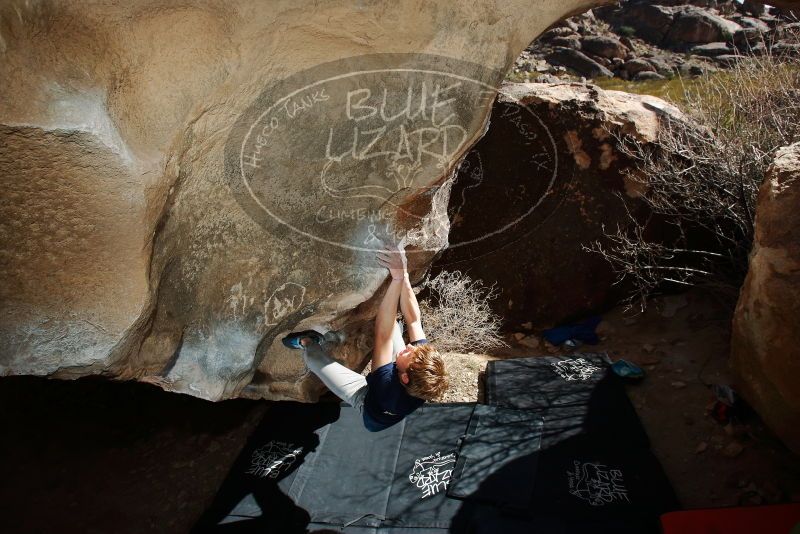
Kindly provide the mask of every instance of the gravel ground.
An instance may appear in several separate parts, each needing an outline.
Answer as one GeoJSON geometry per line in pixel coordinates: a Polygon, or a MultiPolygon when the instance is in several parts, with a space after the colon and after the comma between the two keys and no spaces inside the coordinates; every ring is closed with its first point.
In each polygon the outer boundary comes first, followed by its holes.
{"type": "Polygon", "coordinates": [[[450,387],[441,402],[481,402],[483,398],[482,375],[486,368],[487,362],[498,358],[483,354],[473,354],[445,353],[443,355],[450,382],[450,387]]]}

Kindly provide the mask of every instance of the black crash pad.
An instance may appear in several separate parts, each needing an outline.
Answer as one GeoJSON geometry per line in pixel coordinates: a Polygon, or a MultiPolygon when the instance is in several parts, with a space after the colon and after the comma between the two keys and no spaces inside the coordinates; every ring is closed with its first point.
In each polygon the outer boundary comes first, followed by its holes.
{"type": "Polygon", "coordinates": [[[384,519],[396,461],[405,427],[405,421],[380,432],[371,433],[364,429],[360,412],[343,405],[338,421],[320,430],[320,447],[307,457],[290,486],[286,488],[287,494],[297,505],[308,511],[312,521],[342,526],[357,523],[363,526],[379,526],[384,519]]]}
{"type": "Polygon", "coordinates": [[[193,533],[216,532],[283,532],[287,533],[304,532],[310,517],[306,511],[296,506],[286,494],[286,488],[290,487],[299,467],[308,455],[320,446],[319,431],[339,418],[340,405],[331,403],[310,404],[289,402],[273,403],[237,458],[212,503],[194,527],[193,533]]]}
{"type": "MultiPolygon", "coordinates": [[[[606,447],[591,440],[591,434],[564,441],[547,450],[542,450],[535,454],[537,463],[533,484],[533,494],[524,510],[484,506],[470,512],[468,532],[475,534],[501,532],[505,534],[520,534],[533,532],[549,534],[607,533],[620,534],[658,534],[660,515],[678,509],[678,503],[672,488],[658,461],[649,449],[627,447],[622,443],[617,447],[606,447]]],[[[506,478],[502,472],[495,480],[489,479],[482,484],[500,487],[506,478]]],[[[507,464],[506,470],[513,472],[517,466],[524,469],[525,464],[518,461],[507,464]]]]}
{"type": "Polygon", "coordinates": [[[552,356],[493,361],[487,367],[486,399],[491,404],[525,409],[543,416],[542,444],[538,453],[533,495],[525,513],[509,514],[490,510],[474,516],[471,529],[476,532],[490,532],[498,525],[503,525],[504,532],[545,532],[549,534],[581,532],[658,533],[658,516],[679,507],[670,483],[657,459],[649,449],[649,440],[620,380],[609,368],[610,362],[606,354],[578,353],[569,356],[552,356]]]}
{"type": "Polygon", "coordinates": [[[314,522],[343,525],[447,528],[460,503],[446,497],[445,491],[456,459],[455,455],[473,408],[474,404],[427,404],[415,411],[398,424],[381,432],[371,433],[364,429],[357,411],[343,406],[340,419],[328,429],[318,453],[310,457],[301,468],[288,494],[297,505],[307,510],[314,522]]]}
{"type": "Polygon", "coordinates": [[[494,406],[476,405],[458,453],[458,458],[447,494],[453,497],[491,503],[503,507],[528,507],[531,499],[538,455],[542,432],[543,420],[539,415],[529,410],[519,410],[494,406]]]}
{"type": "Polygon", "coordinates": [[[413,528],[432,527],[448,529],[454,516],[462,505],[458,500],[447,497],[446,492],[456,460],[456,453],[474,408],[475,403],[454,403],[450,404],[425,404],[404,419],[405,427],[399,452],[384,526],[407,527],[413,528]]]}
{"type": "Polygon", "coordinates": [[[275,403],[239,457],[211,507],[198,524],[195,532],[299,532],[329,529],[355,533],[388,532],[398,534],[412,528],[417,533],[449,529],[454,515],[464,506],[461,502],[445,496],[459,443],[475,404],[426,404],[396,425],[380,432],[373,433],[366,430],[357,411],[346,405],[285,403],[275,403]]]}
{"type": "Polygon", "coordinates": [[[623,533],[657,532],[658,514],[678,508],[674,494],[658,462],[647,447],[648,440],[619,380],[608,369],[608,357],[596,354],[576,354],[570,357],[545,357],[490,362],[487,372],[487,400],[492,406],[468,404],[426,404],[397,425],[378,433],[367,432],[358,413],[346,405],[326,404],[275,403],[242,452],[213,503],[194,531],[198,532],[348,532],[354,534],[386,534],[462,532],[623,533]],[[458,465],[457,450],[464,455],[458,465]]]}
{"type": "Polygon", "coordinates": [[[628,446],[622,442],[615,445],[602,444],[594,440],[592,435],[585,435],[565,441],[540,453],[531,510],[535,512],[559,513],[574,519],[599,520],[640,518],[657,533],[658,517],[663,513],[675,510],[679,507],[674,491],[659,462],[649,449],[628,446]]]}
{"type": "Polygon", "coordinates": [[[569,356],[547,356],[491,361],[487,364],[486,379],[486,404],[533,410],[544,418],[544,426],[541,449],[547,449],[565,440],[587,433],[593,433],[595,442],[622,443],[635,447],[645,448],[649,446],[649,439],[625,391],[623,382],[610,369],[610,360],[605,353],[575,353],[569,356]]]}

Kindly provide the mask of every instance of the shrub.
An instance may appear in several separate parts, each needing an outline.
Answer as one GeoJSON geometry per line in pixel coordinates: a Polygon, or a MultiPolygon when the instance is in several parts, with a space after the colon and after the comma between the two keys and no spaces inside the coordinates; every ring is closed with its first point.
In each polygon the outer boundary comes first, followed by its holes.
{"type": "Polygon", "coordinates": [[[435,344],[441,352],[457,352],[480,351],[507,345],[499,334],[501,319],[491,309],[489,302],[497,297],[495,286],[485,287],[481,280],[474,280],[459,271],[442,271],[435,278],[425,280],[421,289],[426,291],[428,295],[419,302],[426,334],[430,342],[435,344]]]}
{"type": "MultiPolygon", "coordinates": [[[[665,243],[654,243],[647,239],[649,221],[640,221],[631,216],[629,225],[607,234],[607,245],[596,242],[585,248],[601,254],[612,264],[619,281],[627,279],[633,283],[634,290],[628,300],[629,306],[637,303],[644,310],[648,297],[670,286],[702,286],[715,288],[734,303],[748,267],[748,255],[752,246],[757,192],[776,149],[800,140],[800,60],[796,57],[768,53],[762,56],[740,56],[728,71],[703,76],[695,83],[684,86],[683,102],[675,102],[698,127],[668,120],[663,123],[655,143],[644,144],[628,136],[616,136],[620,151],[636,163],[626,177],[640,184],[644,193],[641,198],[651,209],[654,218],[671,225],[677,237],[665,243]]],[[[796,33],[791,40],[799,43],[796,33]]]]}
{"type": "Polygon", "coordinates": [[[634,36],[636,32],[634,28],[630,26],[622,25],[624,26],[620,26],[617,30],[618,35],[620,35],[626,37],[632,37],[634,36]]]}

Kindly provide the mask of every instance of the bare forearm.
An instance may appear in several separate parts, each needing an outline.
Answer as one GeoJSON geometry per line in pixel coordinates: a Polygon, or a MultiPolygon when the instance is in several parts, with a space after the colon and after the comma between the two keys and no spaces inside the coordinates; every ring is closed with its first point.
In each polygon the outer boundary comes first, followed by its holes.
{"type": "Polygon", "coordinates": [[[392,360],[392,339],[395,326],[398,306],[403,284],[407,275],[405,253],[402,240],[396,247],[388,248],[378,252],[377,257],[380,264],[388,269],[392,278],[377,312],[375,323],[375,345],[373,351],[373,367],[392,360]]]}
{"type": "Polygon", "coordinates": [[[409,339],[412,342],[423,339],[426,339],[426,335],[422,326],[420,309],[412,287],[407,277],[403,282],[403,287],[400,297],[400,304],[406,324],[406,328],[409,339]]]}
{"type": "Polygon", "coordinates": [[[393,279],[390,284],[382,300],[377,313],[375,325],[375,334],[376,338],[391,338],[396,320],[399,299],[402,289],[402,281],[393,279]]]}
{"type": "Polygon", "coordinates": [[[407,324],[415,323],[420,321],[421,317],[419,306],[414,292],[408,277],[404,277],[402,285],[402,290],[400,296],[400,307],[406,323],[407,324]]]}

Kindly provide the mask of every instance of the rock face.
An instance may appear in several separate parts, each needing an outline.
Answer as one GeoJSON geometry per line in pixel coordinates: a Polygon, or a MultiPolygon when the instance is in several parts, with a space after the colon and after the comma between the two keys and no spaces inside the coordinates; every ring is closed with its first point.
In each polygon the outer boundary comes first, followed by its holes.
{"type": "Polygon", "coordinates": [[[529,10],[528,3],[428,3],[414,8],[393,3],[233,1],[60,3],[10,0],[0,5],[2,32],[0,63],[0,177],[4,193],[0,202],[2,269],[0,374],[35,374],[67,379],[90,374],[148,381],[170,390],[215,400],[238,396],[314,400],[323,387],[314,377],[304,377],[300,358],[279,343],[286,331],[308,328],[337,331],[342,340],[333,355],[352,368],[363,368],[371,348],[369,330],[387,276],[373,258],[381,243],[408,236],[412,271],[418,274],[447,242],[448,222],[442,217],[451,169],[484,131],[496,88],[520,51],[555,21],[602,3],[588,0],[550,1],[529,10]]]}
{"type": "Polygon", "coordinates": [[[590,84],[508,84],[496,102],[489,131],[470,152],[460,170],[452,192],[449,209],[452,222],[449,247],[434,264],[433,272],[460,270],[487,284],[497,283],[499,296],[493,303],[496,312],[505,318],[510,328],[529,321],[541,327],[596,311],[621,299],[625,289],[611,284],[616,280],[608,263],[599,255],[582,249],[595,240],[604,240],[602,225],[610,232],[629,223],[624,206],[615,193],[620,193],[632,215],[646,215],[638,182],[623,180],[621,172],[632,164],[618,150],[614,134],[632,136],[646,143],[655,139],[663,117],[681,117],[680,111],[655,97],[602,90],[590,84]]]}
{"type": "Polygon", "coordinates": [[[635,81],[656,80],[660,80],[666,78],[657,72],[651,71],[641,71],[634,75],[632,79],[635,81]]]}
{"type": "Polygon", "coordinates": [[[608,20],[616,25],[625,25],[635,29],[638,36],[654,44],[680,50],[684,50],[692,45],[731,40],[736,32],[742,29],[741,25],[705,9],[689,5],[654,5],[648,2],[633,2],[630,6],[607,13],[608,20]]]}
{"type": "Polygon", "coordinates": [[[741,291],[734,318],[731,345],[732,366],[740,378],[740,391],[746,399],[759,413],[768,426],[795,452],[800,453],[800,350],[796,338],[800,322],[800,216],[797,209],[800,204],[800,142],[778,151],[775,159],[759,192],[756,211],[754,247],[750,259],[749,270],[741,291]]]}
{"type": "Polygon", "coordinates": [[[613,73],[608,69],[579,51],[571,48],[561,47],[555,47],[554,51],[546,56],[546,60],[551,64],[563,66],[572,69],[581,75],[588,78],[603,77],[613,77],[613,73]]]}
{"type": "Polygon", "coordinates": [[[608,58],[625,58],[629,53],[628,49],[618,40],[612,37],[604,36],[589,36],[581,39],[581,49],[597,56],[608,58]]]}
{"type": "Polygon", "coordinates": [[[656,44],[661,43],[670,28],[679,9],[671,6],[655,5],[643,2],[634,4],[621,12],[624,24],[635,29],[638,36],[648,41],[656,44]]]}
{"type": "Polygon", "coordinates": [[[512,82],[548,82],[554,74],[561,82],[576,81],[578,76],[609,75],[586,60],[606,68],[615,76],[625,80],[641,80],[623,66],[627,60],[657,58],[665,67],[656,66],[657,73],[664,77],[699,75],[729,68],[734,64],[729,59],[717,60],[713,58],[722,55],[763,55],[775,44],[774,52],[795,54],[797,39],[792,27],[799,24],[789,15],[784,16],[774,8],[766,10],[753,4],[747,5],[725,0],[626,0],[615,6],[603,6],[559,22],[534,42],[520,55],[507,79],[512,82]],[[556,46],[579,50],[582,56],[556,53],[556,46]],[[576,73],[567,71],[565,65],[576,73]],[[554,63],[548,61],[552,56],[554,63]]]}
{"type": "Polygon", "coordinates": [[[698,45],[691,48],[690,53],[707,56],[717,56],[722,55],[731,54],[735,51],[726,43],[722,42],[715,42],[702,45],[698,45]]]}
{"type": "Polygon", "coordinates": [[[740,25],[736,23],[702,9],[693,7],[688,7],[678,13],[664,38],[665,44],[674,48],[682,48],[689,45],[731,40],[735,32],[742,29],[740,25]]]}
{"type": "Polygon", "coordinates": [[[655,71],[655,67],[649,62],[644,59],[640,58],[636,58],[625,62],[622,68],[626,71],[628,75],[634,75],[640,72],[649,71],[655,71]]]}

